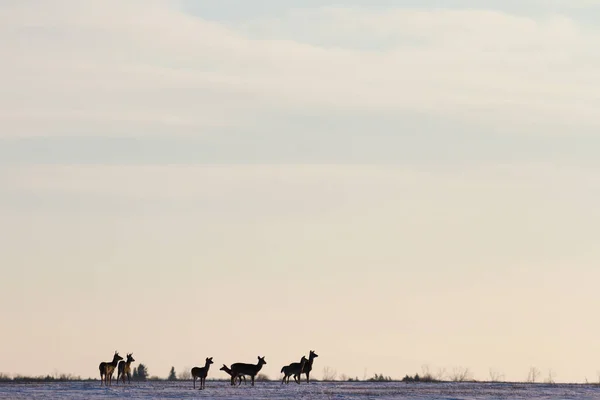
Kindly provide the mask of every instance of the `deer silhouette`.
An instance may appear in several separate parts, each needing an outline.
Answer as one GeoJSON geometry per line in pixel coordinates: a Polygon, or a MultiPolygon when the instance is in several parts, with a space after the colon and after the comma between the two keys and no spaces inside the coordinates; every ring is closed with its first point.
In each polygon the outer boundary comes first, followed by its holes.
{"type": "Polygon", "coordinates": [[[131,363],[136,360],[132,357],[132,353],[128,354],[127,353],[127,357],[126,361],[119,361],[118,366],[117,383],[118,385],[119,379],[120,378],[122,378],[123,383],[125,383],[125,376],[127,376],[128,382],[129,383],[130,383],[131,377],[131,363]]]}
{"type": "Polygon", "coordinates": [[[296,375],[299,375],[302,371],[306,362],[308,361],[304,355],[299,362],[295,362],[283,367],[281,371],[284,375],[283,380],[282,378],[282,383],[289,383],[289,377],[293,375],[294,377],[294,381],[299,384],[301,382],[296,377],[296,375]]]}
{"type": "Polygon", "coordinates": [[[205,380],[207,376],[210,366],[210,364],[213,364],[212,357],[208,358],[206,358],[204,367],[194,367],[191,369],[191,373],[193,378],[194,386],[194,390],[195,388],[195,382],[198,377],[200,380],[200,390],[204,389],[205,387],[205,380]]]}
{"type": "Polygon", "coordinates": [[[234,380],[237,376],[242,375],[250,375],[251,379],[252,386],[254,386],[255,377],[261,369],[264,364],[266,364],[264,357],[258,356],[258,363],[256,364],[235,363],[231,365],[231,384],[234,385],[234,380]]]}
{"type": "Polygon", "coordinates": [[[302,373],[306,374],[307,383],[309,383],[309,376],[312,369],[313,361],[314,363],[314,358],[318,357],[318,355],[312,350],[310,350],[309,357],[307,361],[305,363],[300,373],[294,375],[294,379],[300,379],[302,373]]]}
{"type": "MultiPolygon", "coordinates": [[[[224,364],[223,365],[220,369],[228,374],[232,377],[233,377],[233,375],[231,369],[224,364]]],[[[242,378],[244,380],[244,384],[246,384],[246,382],[245,375],[237,375],[236,377],[238,380],[238,386],[239,384],[240,386],[242,378]]]]}
{"type": "Polygon", "coordinates": [[[101,384],[108,385],[112,383],[112,375],[116,367],[118,362],[123,359],[116,350],[111,362],[102,362],[99,364],[99,368],[101,380],[101,384]]]}

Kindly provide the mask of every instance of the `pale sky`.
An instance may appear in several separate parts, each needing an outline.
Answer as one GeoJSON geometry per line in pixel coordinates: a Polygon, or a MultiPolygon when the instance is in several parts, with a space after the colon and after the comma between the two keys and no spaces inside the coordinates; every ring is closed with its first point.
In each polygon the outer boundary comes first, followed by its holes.
{"type": "Polygon", "coordinates": [[[511,380],[525,380],[530,366],[538,367],[543,381],[551,369],[557,381],[599,380],[600,322],[597,317],[600,250],[600,135],[600,0],[378,0],[219,0],[97,0],[0,0],[0,231],[1,301],[0,372],[35,375],[58,372],[97,377],[99,362],[129,351],[155,375],[166,377],[172,365],[179,372],[215,357],[211,377],[225,377],[219,366],[266,356],[265,373],[276,379],[282,366],[316,350],[315,376],[326,367],[359,379],[379,372],[397,378],[429,369],[468,367],[476,379],[489,379],[490,368],[511,380]]]}

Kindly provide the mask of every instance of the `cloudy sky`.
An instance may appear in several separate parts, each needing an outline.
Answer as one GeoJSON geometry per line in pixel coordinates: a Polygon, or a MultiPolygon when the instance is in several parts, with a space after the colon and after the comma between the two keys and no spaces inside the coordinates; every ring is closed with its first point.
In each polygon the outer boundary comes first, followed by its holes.
{"type": "Polygon", "coordinates": [[[343,2],[320,0],[97,0],[0,0],[0,212],[1,318],[0,372],[38,375],[56,371],[96,377],[98,362],[110,359],[115,349],[147,364],[152,375],[166,376],[171,366],[180,371],[213,356],[217,365],[266,357],[265,373],[276,379],[282,366],[315,349],[317,377],[325,366],[351,376],[368,377],[377,372],[399,378],[429,365],[430,369],[468,367],[476,379],[489,379],[490,368],[510,380],[523,380],[532,365],[559,381],[598,381],[600,324],[597,319],[600,249],[600,160],[600,95],[600,0],[347,0],[343,2]]]}

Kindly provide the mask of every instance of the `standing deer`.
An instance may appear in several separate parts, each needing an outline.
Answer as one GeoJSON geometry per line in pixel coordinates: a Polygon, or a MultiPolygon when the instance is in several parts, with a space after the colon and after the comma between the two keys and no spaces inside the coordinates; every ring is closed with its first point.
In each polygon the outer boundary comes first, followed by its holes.
{"type": "MultiPolygon", "coordinates": [[[[233,376],[231,369],[224,364],[223,365],[220,369],[221,370],[225,372],[231,376],[233,376]]],[[[239,375],[236,377],[238,380],[238,385],[241,385],[241,381],[242,379],[244,380],[244,384],[246,384],[246,380],[244,375],[239,375]]]]}
{"type": "Polygon", "coordinates": [[[231,365],[231,384],[234,385],[234,380],[236,376],[243,375],[249,375],[251,378],[252,386],[254,386],[255,377],[261,369],[264,364],[266,364],[264,357],[258,356],[258,363],[256,364],[235,363],[231,365]]]}
{"type": "Polygon", "coordinates": [[[296,375],[299,375],[302,371],[306,362],[308,361],[305,356],[302,356],[300,362],[294,363],[289,364],[288,366],[284,366],[280,371],[285,374],[282,380],[282,385],[285,381],[285,383],[289,383],[289,377],[294,375],[294,379],[296,383],[300,383],[299,379],[296,378],[296,375]]]}
{"type": "Polygon", "coordinates": [[[121,376],[123,383],[125,383],[125,375],[126,375],[128,379],[128,383],[130,383],[131,375],[131,362],[135,361],[136,360],[132,357],[132,353],[128,354],[127,353],[127,357],[126,361],[119,361],[118,366],[117,385],[121,376]]]}
{"type": "Polygon", "coordinates": [[[309,383],[309,376],[310,372],[312,369],[314,358],[318,357],[318,355],[312,350],[310,350],[308,361],[304,364],[304,366],[299,374],[294,374],[294,379],[296,380],[297,378],[300,379],[302,373],[306,373],[307,383],[309,383]]]}
{"type": "Polygon", "coordinates": [[[107,385],[112,383],[112,375],[116,367],[118,362],[123,359],[118,353],[116,350],[111,362],[100,362],[99,368],[101,379],[101,384],[107,385]]]}
{"type": "Polygon", "coordinates": [[[191,373],[193,378],[194,386],[194,390],[195,388],[195,382],[198,377],[200,380],[200,390],[204,389],[205,387],[205,380],[207,376],[210,366],[210,364],[213,364],[212,357],[208,358],[206,358],[205,365],[204,367],[194,367],[191,369],[191,373]]]}

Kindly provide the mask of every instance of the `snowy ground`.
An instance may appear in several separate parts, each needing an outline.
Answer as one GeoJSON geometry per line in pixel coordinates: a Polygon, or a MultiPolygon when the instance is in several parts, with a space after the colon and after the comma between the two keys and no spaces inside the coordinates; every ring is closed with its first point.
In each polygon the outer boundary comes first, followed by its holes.
{"type": "Polygon", "coordinates": [[[197,398],[220,399],[322,399],[331,400],[354,399],[454,399],[600,399],[600,387],[581,385],[508,384],[504,383],[494,384],[449,383],[439,384],[370,383],[366,382],[346,383],[315,383],[299,385],[294,384],[282,385],[277,382],[260,382],[253,388],[249,385],[232,388],[226,381],[208,381],[206,391],[192,390],[192,382],[146,382],[122,386],[100,387],[99,382],[44,383],[26,384],[5,383],[0,385],[0,399],[91,399],[186,399],[197,398]]]}

